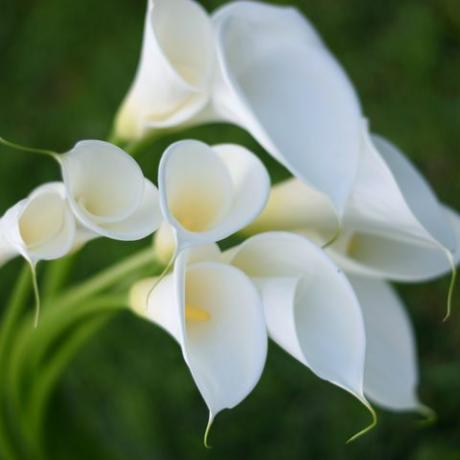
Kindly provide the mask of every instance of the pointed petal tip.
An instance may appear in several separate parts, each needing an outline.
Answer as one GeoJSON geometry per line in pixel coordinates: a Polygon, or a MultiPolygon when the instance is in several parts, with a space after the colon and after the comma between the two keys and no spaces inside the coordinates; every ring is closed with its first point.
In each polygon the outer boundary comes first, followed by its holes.
{"type": "Polygon", "coordinates": [[[346,444],[352,443],[375,428],[376,427],[378,422],[378,418],[377,414],[375,410],[365,398],[358,398],[370,413],[372,418],[371,423],[363,429],[349,438],[346,442],[346,444]]]}
{"type": "Polygon", "coordinates": [[[214,420],[214,416],[210,410],[209,415],[209,417],[207,425],[205,431],[203,441],[204,447],[207,449],[212,449],[212,447],[209,443],[209,437],[210,433],[214,420]]]}
{"type": "Polygon", "coordinates": [[[36,270],[36,266],[33,262],[29,262],[31,271],[32,285],[35,303],[34,323],[33,324],[34,329],[38,328],[40,314],[41,304],[40,294],[39,290],[36,270]]]}
{"type": "Polygon", "coordinates": [[[333,245],[338,239],[342,234],[343,230],[343,226],[342,223],[337,214],[334,214],[334,216],[337,220],[337,226],[336,231],[329,240],[320,247],[324,250],[333,245]]]}
{"type": "Polygon", "coordinates": [[[449,256],[449,261],[451,265],[451,277],[448,291],[447,300],[447,308],[446,313],[443,319],[443,322],[446,322],[450,317],[452,310],[453,296],[455,289],[457,278],[458,272],[453,259],[449,252],[450,258],[449,256]]]}
{"type": "Polygon", "coordinates": [[[422,404],[424,403],[419,403],[418,407],[417,408],[418,413],[423,417],[419,422],[420,426],[426,427],[431,426],[437,423],[438,417],[437,413],[431,408],[429,406],[422,404]]]}

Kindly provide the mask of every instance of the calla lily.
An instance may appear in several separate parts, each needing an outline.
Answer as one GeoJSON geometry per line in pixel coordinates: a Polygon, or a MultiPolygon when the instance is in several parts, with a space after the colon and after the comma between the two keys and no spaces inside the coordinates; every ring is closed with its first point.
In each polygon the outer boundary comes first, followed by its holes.
{"type": "Polygon", "coordinates": [[[231,251],[230,263],[245,272],[257,284],[263,300],[267,325],[270,337],[290,354],[312,370],[317,376],[342,388],[354,395],[376,416],[363,394],[363,378],[366,340],[360,306],[351,286],[345,276],[318,246],[301,236],[282,232],[270,232],[251,237],[235,250],[231,251]]]}
{"type": "Polygon", "coordinates": [[[219,9],[213,16],[215,30],[219,73],[213,93],[214,110],[224,119],[234,123],[249,131],[268,152],[294,174],[313,188],[322,192],[330,199],[337,214],[341,216],[353,182],[358,162],[361,109],[353,87],[340,65],[321,42],[313,28],[296,9],[271,6],[253,2],[235,2],[219,9]]]}
{"type": "Polygon", "coordinates": [[[157,189],[149,180],[145,179],[139,166],[133,158],[119,148],[107,142],[93,140],[79,141],[68,153],[55,156],[60,165],[69,203],[78,221],[86,230],[85,239],[101,236],[119,240],[135,240],[143,238],[153,233],[159,226],[161,222],[158,193],[157,189]]]}
{"type": "Polygon", "coordinates": [[[412,327],[404,307],[392,287],[383,281],[351,276],[349,278],[360,303],[364,318],[366,333],[366,354],[364,380],[364,390],[367,397],[377,404],[387,409],[397,411],[417,411],[429,415],[431,411],[419,402],[417,394],[418,374],[415,344],[412,327]]]}
{"type": "MultiPolygon", "coordinates": [[[[144,315],[170,333],[180,345],[186,362],[197,386],[210,411],[210,425],[217,413],[226,408],[232,408],[241,402],[252,390],[260,378],[265,362],[267,350],[267,336],[261,301],[256,289],[246,275],[236,268],[212,260],[220,255],[217,247],[213,246],[195,251],[183,251],[176,260],[174,273],[165,277],[155,287],[148,298],[148,307],[144,315]]],[[[134,287],[131,294],[131,304],[137,311],[141,309],[151,288],[155,284],[155,280],[149,280],[134,287]]]]}
{"type": "Polygon", "coordinates": [[[231,122],[247,130],[274,157],[298,177],[327,196],[340,217],[353,182],[358,162],[361,109],[353,87],[342,68],[323,44],[312,25],[295,9],[246,1],[236,2],[218,9],[210,19],[198,5],[190,0],[150,0],[147,14],[142,54],[136,78],[118,116],[115,133],[123,139],[138,139],[149,129],[217,121],[231,122]]]}
{"type": "Polygon", "coordinates": [[[34,269],[37,262],[41,260],[52,260],[62,257],[71,251],[75,242],[76,226],[75,220],[66,199],[66,191],[63,183],[51,182],[37,188],[27,197],[8,210],[0,220],[0,265],[18,255],[24,257],[34,269]]]}
{"type": "Polygon", "coordinates": [[[8,210],[0,220],[0,266],[18,255],[22,256],[30,265],[36,305],[35,312],[34,327],[38,325],[40,309],[40,302],[36,274],[36,266],[39,261],[57,259],[66,255],[74,248],[76,237],[76,223],[68,203],[64,184],[57,182],[51,182],[37,188],[27,197],[8,210]]]}
{"type": "MultiPolygon", "coordinates": [[[[363,131],[363,147],[356,181],[344,214],[340,235],[328,250],[336,262],[349,273],[399,281],[419,281],[433,278],[447,273],[460,259],[460,219],[458,215],[440,204],[426,182],[404,156],[393,146],[379,137],[369,137],[367,131],[363,131]]],[[[243,231],[248,234],[263,230],[290,230],[305,233],[321,244],[328,242],[333,234],[334,211],[327,204],[326,198],[297,179],[291,179],[273,187],[268,204],[257,220],[243,231]]]]}
{"type": "Polygon", "coordinates": [[[162,157],[159,169],[160,204],[164,218],[173,228],[176,235],[178,252],[188,246],[209,244],[224,239],[245,226],[259,214],[266,204],[270,187],[270,181],[267,171],[257,157],[241,146],[230,144],[224,144],[211,147],[199,141],[186,140],[178,142],[170,146],[162,157]]]}
{"type": "Polygon", "coordinates": [[[117,116],[116,125],[117,135],[122,138],[140,138],[148,128],[173,126],[185,122],[202,110],[210,98],[210,89],[214,64],[214,47],[211,21],[204,9],[196,2],[188,0],[149,0],[145,22],[143,46],[137,73],[131,88],[117,116]]]}

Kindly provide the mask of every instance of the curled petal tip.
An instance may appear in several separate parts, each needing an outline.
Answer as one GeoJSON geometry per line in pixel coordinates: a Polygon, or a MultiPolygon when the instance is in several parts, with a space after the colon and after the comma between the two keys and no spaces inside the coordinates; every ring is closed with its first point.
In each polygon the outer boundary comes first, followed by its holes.
{"type": "Polygon", "coordinates": [[[425,427],[427,426],[431,426],[437,423],[438,417],[437,413],[431,408],[421,403],[420,405],[419,403],[418,410],[419,414],[424,418],[419,422],[421,426],[425,427]]]}
{"type": "Polygon", "coordinates": [[[209,438],[210,430],[211,430],[214,419],[214,418],[211,412],[210,411],[208,422],[205,431],[203,441],[205,448],[210,449],[213,447],[209,444],[209,438]]]}
{"type": "Polygon", "coordinates": [[[366,401],[365,400],[361,400],[361,401],[369,411],[371,415],[372,419],[370,424],[368,426],[361,430],[357,433],[350,437],[346,442],[348,444],[355,441],[356,440],[369,432],[377,426],[378,420],[377,414],[373,407],[366,401]]]}
{"type": "Polygon", "coordinates": [[[453,297],[454,292],[458,273],[452,257],[449,252],[450,258],[449,256],[449,261],[451,264],[451,276],[448,293],[447,300],[447,310],[442,322],[446,322],[450,317],[452,309],[453,297]]]}
{"type": "Polygon", "coordinates": [[[38,284],[37,277],[36,269],[36,265],[32,263],[30,263],[31,274],[33,291],[34,295],[35,303],[34,323],[33,325],[34,329],[38,328],[39,319],[40,315],[40,310],[41,302],[38,284]]]}

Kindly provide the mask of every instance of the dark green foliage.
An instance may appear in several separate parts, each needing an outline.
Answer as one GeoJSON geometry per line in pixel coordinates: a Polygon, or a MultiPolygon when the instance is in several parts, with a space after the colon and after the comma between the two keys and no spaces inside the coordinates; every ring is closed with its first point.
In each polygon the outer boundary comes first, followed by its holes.
{"type": "MultiPolygon", "coordinates": [[[[456,292],[453,315],[447,323],[442,324],[448,279],[401,289],[416,329],[420,358],[422,399],[439,413],[438,424],[421,429],[416,416],[380,413],[380,423],[372,433],[348,446],[345,440],[368,423],[368,413],[346,393],[322,382],[278,348],[271,345],[266,372],[253,394],[235,410],[222,413],[217,419],[209,439],[214,448],[206,451],[201,442],[208,415],[175,343],[160,330],[129,315],[121,314],[81,352],[64,377],[52,402],[46,429],[50,459],[64,460],[230,459],[246,458],[270,460],[287,459],[460,460],[460,286],[456,292]]],[[[460,2],[456,0],[347,0],[290,0],[276,3],[296,3],[315,24],[354,80],[373,130],[389,137],[409,155],[430,181],[442,200],[460,210],[460,2]]],[[[134,74],[142,35],[145,1],[75,0],[2,0],[0,20],[0,134],[24,144],[60,150],[68,149],[78,139],[105,138],[110,130],[112,118],[134,74]]],[[[0,148],[0,212],[4,210],[42,182],[59,177],[53,161],[0,148]]],[[[73,275],[79,280],[140,246],[99,240],[85,248],[73,275]]],[[[191,130],[182,137],[195,137],[212,142],[240,142],[263,154],[250,136],[233,127],[215,125],[191,130]]],[[[154,179],[159,155],[173,137],[162,139],[139,157],[145,173],[154,179]]],[[[20,265],[14,262],[1,269],[0,288],[5,299],[20,265]]],[[[284,177],[284,172],[263,156],[275,180],[284,177]]],[[[219,0],[202,1],[209,11],[223,3],[219,0]]]]}

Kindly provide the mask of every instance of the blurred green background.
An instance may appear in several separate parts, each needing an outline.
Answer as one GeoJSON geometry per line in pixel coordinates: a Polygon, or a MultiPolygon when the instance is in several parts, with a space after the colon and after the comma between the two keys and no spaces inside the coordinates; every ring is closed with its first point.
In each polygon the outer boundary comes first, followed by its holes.
{"type": "MultiPolygon", "coordinates": [[[[416,415],[380,412],[380,423],[374,431],[351,445],[344,445],[347,438],[368,423],[368,414],[351,396],[320,380],[272,344],[263,378],[251,396],[235,409],[220,414],[211,433],[212,450],[206,450],[201,442],[208,415],[175,343],[164,332],[126,313],[119,315],[80,352],[60,382],[52,402],[46,426],[49,460],[96,459],[100,460],[153,459],[357,459],[460,460],[460,287],[456,288],[455,311],[449,322],[442,324],[448,280],[400,288],[415,326],[420,359],[422,399],[439,413],[437,425],[421,428],[416,415]]],[[[293,0],[285,3],[296,4],[314,23],[353,79],[373,129],[397,143],[429,179],[443,201],[460,210],[460,4],[458,0],[405,1],[333,0],[293,0]]],[[[78,139],[105,138],[110,130],[112,118],[134,74],[141,42],[145,2],[129,0],[2,0],[0,14],[0,134],[25,144],[61,150],[69,149],[78,139]]],[[[59,178],[57,168],[49,160],[0,148],[0,213],[29,192],[42,181],[59,178]]],[[[88,245],[81,254],[73,275],[75,280],[87,276],[148,242],[128,244],[99,240],[88,245]]],[[[241,142],[261,154],[276,180],[283,175],[248,135],[236,128],[216,125],[187,131],[180,137],[194,137],[211,142],[241,142]]],[[[162,139],[139,157],[145,173],[154,179],[159,156],[172,137],[162,139]]],[[[1,270],[0,284],[1,298],[5,299],[21,264],[18,260],[1,270]]],[[[209,11],[225,2],[218,0],[201,1],[209,11]]]]}

